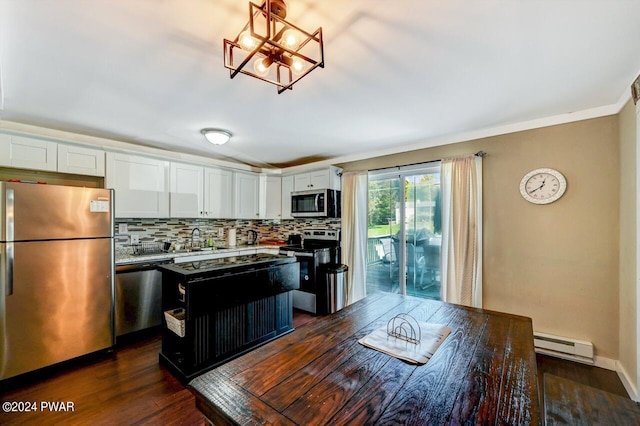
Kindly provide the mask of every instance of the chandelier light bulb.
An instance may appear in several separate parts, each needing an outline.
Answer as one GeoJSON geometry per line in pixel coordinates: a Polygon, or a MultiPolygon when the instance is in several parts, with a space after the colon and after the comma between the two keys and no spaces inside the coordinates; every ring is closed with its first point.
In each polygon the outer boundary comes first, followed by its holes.
{"type": "Polygon", "coordinates": [[[249,7],[248,21],[238,29],[232,39],[224,38],[224,67],[228,69],[231,80],[241,73],[277,86],[278,94],[291,90],[294,84],[317,68],[324,68],[324,49],[322,28],[318,27],[315,31],[309,32],[286,20],[287,16],[287,0],[268,0],[259,4],[250,0],[249,7]]]}
{"type": "Polygon", "coordinates": [[[291,29],[287,29],[283,34],[281,39],[281,43],[285,46],[291,49],[295,49],[298,46],[300,42],[298,33],[295,30],[291,29]]]}
{"type": "Polygon", "coordinates": [[[263,77],[267,76],[269,73],[270,65],[267,60],[267,58],[258,58],[254,63],[253,69],[254,68],[255,73],[260,76],[263,77]]]}
{"type": "Polygon", "coordinates": [[[303,73],[304,72],[306,67],[304,62],[301,60],[297,58],[294,58],[290,67],[291,70],[294,74],[299,75],[303,73]]]}
{"type": "Polygon", "coordinates": [[[253,37],[251,35],[250,31],[246,30],[248,31],[244,31],[239,35],[238,40],[239,45],[240,44],[241,48],[248,51],[252,51],[257,45],[257,40],[253,37]]]}

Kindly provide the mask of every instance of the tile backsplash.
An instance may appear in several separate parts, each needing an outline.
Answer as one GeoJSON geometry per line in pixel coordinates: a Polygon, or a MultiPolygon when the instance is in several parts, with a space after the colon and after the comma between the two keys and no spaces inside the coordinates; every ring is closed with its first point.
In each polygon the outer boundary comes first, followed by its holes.
{"type": "Polygon", "coordinates": [[[341,225],[341,219],[302,219],[280,220],[234,220],[212,219],[172,219],[115,219],[115,241],[116,249],[125,249],[130,243],[132,235],[137,235],[140,242],[177,242],[183,244],[190,242],[193,229],[198,228],[200,232],[200,240],[207,240],[211,235],[214,239],[216,247],[226,247],[228,229],[236,228],[236,245],[246,244],[248,237],[248,231],[252,230],[258,232],[258,243],[262,240],[286,240],[290,234],[300,234],[304,228],[327,228],[338,229],[341,225]],[[123,234],[118,233],[120,224],[127,224],[127,232],[123,234]],[[221,227],[223,231],[223,237],[218,237],[218,231],[221,227]]]}

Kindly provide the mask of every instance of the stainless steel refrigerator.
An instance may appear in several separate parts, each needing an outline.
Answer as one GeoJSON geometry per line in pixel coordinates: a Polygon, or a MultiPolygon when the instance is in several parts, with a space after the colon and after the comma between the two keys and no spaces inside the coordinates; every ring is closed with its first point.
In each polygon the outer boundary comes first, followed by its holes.
{"type": "Polygon", "coordinates": [[[23,183],[0,182],[0,376],[1,380],[113,346],[114,342],[114,287],[113,190],[23,183]]]}

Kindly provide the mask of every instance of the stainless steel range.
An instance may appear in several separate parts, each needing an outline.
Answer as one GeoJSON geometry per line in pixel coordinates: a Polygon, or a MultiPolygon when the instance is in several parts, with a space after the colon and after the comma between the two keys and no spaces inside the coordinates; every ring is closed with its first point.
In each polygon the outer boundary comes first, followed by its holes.
{"type": "Polygon", "coordinates": [[[284,246],[280,248],[279,253],[290,256],[295,256],[300,264],[300,290],[293,290],[293,307],[312,313],[324,313],[325,308],[317,304],[317,294],[322,290],[325,283],[325,269],[327,265],[340,263],[340,230],[334,229],[306,229],[302,231],[303,244],[284,246]]]}

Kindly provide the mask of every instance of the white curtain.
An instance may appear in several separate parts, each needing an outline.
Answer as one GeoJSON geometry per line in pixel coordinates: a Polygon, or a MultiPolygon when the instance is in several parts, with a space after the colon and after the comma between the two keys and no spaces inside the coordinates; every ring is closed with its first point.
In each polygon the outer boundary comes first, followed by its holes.
{"type": "Polygon", "coordinates": [[[469,156],[443,159],[441,165],[442,235],[442,260],[441,271],[442,297],[443,301],[481,308],[482,304],[482,160],[481,156],[469,156]]]}
{"type": "Polygon", "coordinates": [[[367,239],[367,214],[368,202],[367,198],[368,178],[367,172],[353,172],[342,174],[342,222],[341,226],[342,232],[342,262],[348,266],[346,303],[351,304],[365,297],[366,267],[367,239]]]}

